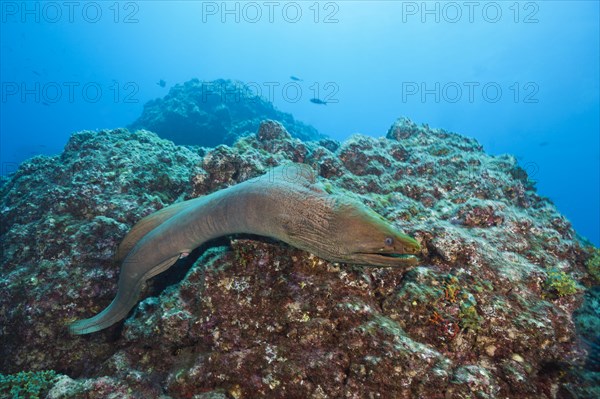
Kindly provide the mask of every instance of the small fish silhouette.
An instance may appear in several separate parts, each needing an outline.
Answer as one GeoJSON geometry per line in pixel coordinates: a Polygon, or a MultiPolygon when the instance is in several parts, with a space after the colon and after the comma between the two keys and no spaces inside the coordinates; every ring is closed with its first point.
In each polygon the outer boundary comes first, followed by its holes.
{"type": "Polygon", "coordinates": [[[166,81],[162,79],[161,79],[157,82],[157,86],[158,85],[163,88],[166,86],[166,81]]]}
{"type": "Polygon", "coordinates": [[[292,75],[291,77],[290,75],[290,79],[294,81],[300,81],[300,82],[304,80],[302,79],[292,75]]]}
{"type": "Polygon", "coordinates": [[[313,98],[309,100],[311,101],[309,102],[315,103],[313,104],[326,105],[327,103],[327,102],[317,98],[313,98]]]}

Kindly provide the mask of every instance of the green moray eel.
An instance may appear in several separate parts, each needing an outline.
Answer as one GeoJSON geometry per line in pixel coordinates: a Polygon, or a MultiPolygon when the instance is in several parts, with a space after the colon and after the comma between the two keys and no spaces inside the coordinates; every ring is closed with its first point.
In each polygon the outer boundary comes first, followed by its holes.
{"type": "Polygon", "coordinates": [[[420,246],[416,240],[399,232],[384,218],[355,200],[327,193],[315,180],[310,168],[301,164],[288,164],[275,168],[264,175],[202,197],[174,204],[146,217],[136,224],[126,236],[118,249],[116,259],[122,262],[116,297],[108,307],[94,317],[74,322],[68,327],[73,334],[88,334],[104,329],[124,318],[137,302],[145,281],[171,267],[177,260],[205,242],[218,237],[238,233],[246,233],[271,237],[312,253],[328,261],[388,267],[413,265],[417,263],[420,246]]]}

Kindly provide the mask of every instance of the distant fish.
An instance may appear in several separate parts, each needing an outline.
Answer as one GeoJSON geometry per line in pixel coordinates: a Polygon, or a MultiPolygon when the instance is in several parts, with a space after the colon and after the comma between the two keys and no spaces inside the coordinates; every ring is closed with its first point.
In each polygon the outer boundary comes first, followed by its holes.
{"type": "Polygon", "coordinates": [[[31,71],[37,76],[41,76],[41,74],[35,70],[31,71]]]}
{"type": "Polygon", "coordinates": [[[540,143],[539,144],[540,147],[544,147],[550,144],[548,141],[544,141],[540,143]]]}
{"type": "Polygon", "coordinates": [[[315,103],[313,104],[326,105],[327,103],[327,102],[317,98],[313,98],[309,100],[311,101],[309,102],[315,103]]]}
{"type": "Polygon", "coordinates": [[[304,80],[302,79],[292,75],[291,77],[290,75],[290,79],[294,81],[300,81],[300,82],[304,80]]]}
{"type": "Polygon", "coordinates": [[[42,105],[47,106],[48,106],[50,105],[46,102],[42,102],[42,105]]]}
{"type": "Polygon", "coordinates": [[[162,79],[161,79],[157,82],[157,86],[158,85],[163,88],[166,86],[166,81],[162,79]]]}

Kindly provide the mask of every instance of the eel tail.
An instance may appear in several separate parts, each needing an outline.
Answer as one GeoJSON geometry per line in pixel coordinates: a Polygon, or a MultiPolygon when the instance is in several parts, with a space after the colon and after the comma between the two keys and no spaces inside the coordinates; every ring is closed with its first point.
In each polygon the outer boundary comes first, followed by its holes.
{"type": "Polygon", "coordinates": [[[123,319],[136,304],[144,282],[148,279],[160,273],[168,268],[180,257],[179,253],[174,256],[167,259],[155,266],[142,276],[134,274],[133,276],[128,278],[123,267],[119,276],[118,291],[116,296],[108,307],[95,316],[87,319],[79,320],[69,325],[69,329],[72,334],[77,335],[87,334],[99,331],[108,327],[123,319]]]}

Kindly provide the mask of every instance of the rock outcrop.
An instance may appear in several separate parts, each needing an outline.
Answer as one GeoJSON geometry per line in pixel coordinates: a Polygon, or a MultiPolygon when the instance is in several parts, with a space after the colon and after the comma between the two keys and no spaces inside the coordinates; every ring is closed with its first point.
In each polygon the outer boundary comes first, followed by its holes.
{"type": "Polygon", "coordinates": [[[488,156],[475,140],[401,119],[390,128],[386,138],[354,136],[342,143],[329,140],[308,143],[292,137],[277,121],[263,121],[257,133],[205,152],[174,145],[150,132],[121,130],[75,133],[60,156],[32,158],[0,187],[1,323],[0,369],[3,374],[50,369],[57,373],[47,398],[409,398],[573,398],[598,397],[598,371],[588,355],[594,352],[594,325],[599,325],[597,292],[589,288],[598,283],[590,273],[598,251],[583,243],[549,200],[539,196],[513,156],[488,156]],[[303,251],[266,238],[245,236],[227,237],[209,243],[149,282],[136,309],[124,322],[89,336],[69,336],[65,324],[101,311],[115,296],[119,265],[111,261],[118,243],[137,220],[179,199],[189,199],[244,181],[288,160],[312,165],[328,189],[355,196],[422,243],[423,263],[409,270],[332,264],[303,251]],[[579,307],[577,322],[572,315],[579,307]]]}
{"type": "Polygon", "coordinates": [[[193,79],[182,84],[178,84],[171,88],[167,96],[146,103],[142,115],[129,126],[129,130],[146,129],[156,133],[161,137],[180,145],[194,145],[212,147],[222,144],[231,145],[239,138],[256,132],[261,122],[266,119],[279,121],[293,137],[303,140],[318,140],[325,137],[315,128],[298,121],[290,114],[279,111],[269,101],[250,86],[239,81],[221,79],[207,82],[193,79]]]}

